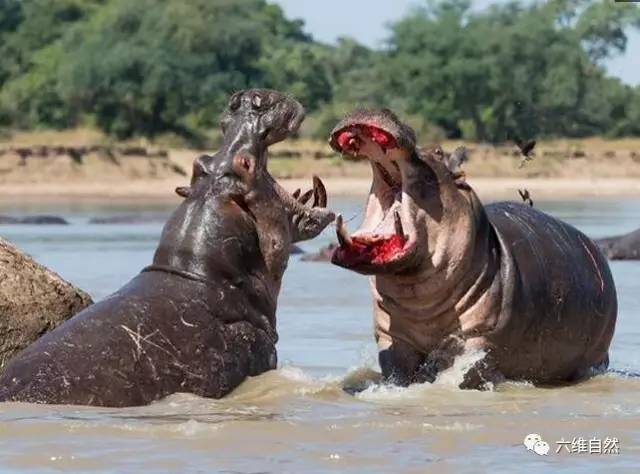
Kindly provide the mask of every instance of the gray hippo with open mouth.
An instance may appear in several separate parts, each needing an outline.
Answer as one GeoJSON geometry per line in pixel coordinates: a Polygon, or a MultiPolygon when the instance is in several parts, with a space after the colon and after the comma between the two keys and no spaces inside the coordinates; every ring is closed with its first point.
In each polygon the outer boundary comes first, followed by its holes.
{"type": "Polygon", "coordinates": [[[9,362],[0,377],[0,400],[63,404],[76,404],[120,407],[146,404],[177,392],[188,392],[206,397],[222,398],[245,379],[276,367],[276,307],[282,277],[287,265],[291,242],[314,237],[335,218],[326,208],[326,193],[319,179],[314,179],[313,202],[307,205],[287,194],[277,185],[266,169],[266,147],[295,132],[304,116],[302,107],[294,100],[275,91],[250,90],[234,94],[222,119],[224,134],[223,142],[217,154],[196,159],[190,186],[176,189],[184,199],[165,225],[152,264],[114,294],[82,311],[28,347],[9,362]]]}
{"type": "Polygon", "coordinates": [[[333,264],[370,276],[374,305],[375,332],[383,377],[400,385],[434,380],[440,372],[452,366],[457,355],[465,353],[480,355],[467,372],[461,387],[478,388],[503,379],[527,380],[539,384],[556,384],[579,379],[608,366],[608,350],[614,332],[617,310],[616,289],[606,260],[591,240],[571,226],[522,203],[504,202],[483,206],[460,169],[465,154],[462,148],[449,155],[439,148],[418,151],[414,132],[389,110],[356,110],[333,129],[329,144],[339,152],[368,158],[373,169],[373,180],[361,227],[350,235],[339,215],[336,222],[339,245],[332,257],[333,264]]]}

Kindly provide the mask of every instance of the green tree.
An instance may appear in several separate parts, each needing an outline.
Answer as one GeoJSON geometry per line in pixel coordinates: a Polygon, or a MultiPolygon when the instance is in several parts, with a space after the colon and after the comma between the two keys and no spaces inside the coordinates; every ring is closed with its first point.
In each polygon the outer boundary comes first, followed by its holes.
{"type": "Polygon", "coordinates": [[[469,1],[454,0],[441,2],[429,2],[392,26],[388,66],[394,73],[384,87],[405,100],[405,108],[408,112],[422,115],[442,128],[452,137],[463,135],[481,140],[496,141],[536,135],[557,135],[580,136],[606,132],[612,129],[613,102],[607,100],[607,92],[616,89],[615,94],[627,94],[618,82],[609,80],[597,60],[625,49],[625,28],[634,23],[638,9],[634,6],[624,8],[624,12],[610,11],[615,5],[602,3],[585,7],[582,2],[554,1],[526,5],[518,2],[494,6],[485,12],[471,13],[469,1]]]}
{"type": "Polygon", "coordinates": [[[10,122],[15,126],[27,128],[41,126],[60,128],[74,125],[76,113],[61,98],[57,89],[57,78],[62,52],[56,43],[73,25],[84,20],[93,14],[104,2],[103,0],[0,0],[0,54],[3,58],[0,67],[0,117],[3,122],[10,122]]]}
{"type": "Polygon", "coordinates": [[[311,136],[324,137],[334,122],[354,106],[386,106],[398,111],[419,128],[421,136],[445,135],[497,142],[517,137],[606,134],[614,136],[637,134],[639,91],[607,76],[601,62],[625,50],[628,29],[640,26],[640,8],[633,4],[617,4],[603,0],[558,0],[501,3],[479,12],[472,10],[469,0],[428,0],[392,26],[386,46],[378,50],[370,49],[349,38],[341,38],[335,46],[318,43],[304,32],[301,20],[288,20],[279,6],[260,0],[0,0],[0,123],[16,127],[69,127],[88,122],[119,138],[170,132],[190,137],[216,125],[218,116],[230,93],[244,87],[273,87],[293,94],[303,102],[311,116],[311,136]]]}

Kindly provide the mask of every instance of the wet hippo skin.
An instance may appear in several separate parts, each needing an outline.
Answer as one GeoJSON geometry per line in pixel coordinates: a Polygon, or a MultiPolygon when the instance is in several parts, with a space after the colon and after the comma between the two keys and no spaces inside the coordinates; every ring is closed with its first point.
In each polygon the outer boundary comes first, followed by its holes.
{"type": "Polygon", "coordinates": [[[196,159],[191,184],[176,191],[185,199],[165,224],[152,264],[117,292],[84,310],[28,347],[9,362],[0,377],[0,400],[63,404],[76,404],[120,407],[146,404],[176,392],[187,392],[206,397],[222,397],[248,377],[276,367],[276,305],[292,242],[317,235],[334,217],[326,208],[326,194],[319,178],[314,180],[313,203],[302,204],[292,196],[284,196],[266,170],[266,146],[295,132],[303,118],[302,107],[294,100],[275,91],[250,90],[237,93],[223,117],[226,132],[219,152],[196,159]]]}
{"type": "Polygon", "coordinates": [[[575,228],[523,203],[504,202],[483,206],[459,167],[467,155],[462,147],[450,154],[437,147],[417,150],[415,133],[389,110],[357,110],[338,123],[329,140],[335,150],[370,160],[374,176],[362,226],[351,235],[339,215],[336,228],[339,245],[332,257],[333,264],[370,276],[380,365],[387,380],[403,385],[434,380],[441,372],[451,367],[457,357],[464,354],[471,360],[462,387],[479,388],[504,379],[525,380],[540,384],[557,384],[577,380],[607,367],[609,346],[613,335],[617,312],[616,289],[606,260],[592,241],[575,228]]]}

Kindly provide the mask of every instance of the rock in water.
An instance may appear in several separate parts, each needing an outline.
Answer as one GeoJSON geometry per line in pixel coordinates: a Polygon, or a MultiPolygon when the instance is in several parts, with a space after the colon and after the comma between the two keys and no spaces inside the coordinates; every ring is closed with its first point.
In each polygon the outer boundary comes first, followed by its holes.
{"type": "Polygon", "coordinates": [[[69,222],[63,218],[58,216],[44,215],[39,215],[19,217],[0,215],[0,224],[7,225],[69,225],[69,222]]]}
{"type": "Polygon", "coordinates": [[[640,260],[640,228],[627,234],[623,235],[599,239],[595,241],[602,251],[609,259],[616,260],[640,260]]]}
{"type": "Polygon", "coordinates": [[[0,369],[16,353],[32,343],[42,335],[81,310],[93,303],[88,294],[78,289],[45,267],[39,264],[6,241],[0,238],[0,369]]]}

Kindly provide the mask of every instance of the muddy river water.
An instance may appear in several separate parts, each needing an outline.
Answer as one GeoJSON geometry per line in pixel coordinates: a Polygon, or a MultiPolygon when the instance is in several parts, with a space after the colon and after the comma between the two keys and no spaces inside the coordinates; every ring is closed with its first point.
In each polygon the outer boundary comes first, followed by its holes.
{"type": "MultiPolygon", "coordinates": [[[[371,307],[366,278],[323,263],[304,262],[293,256],[286,274],[278,310],[279,369],[247,381],[229,397],[218,402],[180,393],[145,408],[111,409],[0,403],[0,472],[329,472],[578,472],[640,472],[640,262],[611,262],[619,299],[618,324],[611,351],[611,371],[583,383],[556,389],[536,388],[524,383],[506,383],[489,392],[461,391],[455,387],[462,374],[460,364],[442,375],[435,383],[402,388],[375,384],[378,369],[372,332],[371,307]],[[542,456],[527,450],[522,441],[530,433],[539,434],[549,445],[548,455],[542,456]]],[[[71,226],[0,226],[0,234],[99,299],[113,292],[149,262],[161,229],[161,222],[129,225],[88,225],[89,217],[121,214],[166,215],[170,209],[164,206],[68,203],[52,205],[2,205],[0,213],[54,213],[70,220],[71,226]]],[[[640,227],[640,200],[582,200],[535,202],[538,207],[577,226],[594,238],[624,232],[640,227]]],[[[361,217],[362,198],[333,200],[330,205],[343,213],[354,229],[361,217]]],[[[301,246],[310,252],[334,239],[331,228],[319,238],[301,246]]]]}

